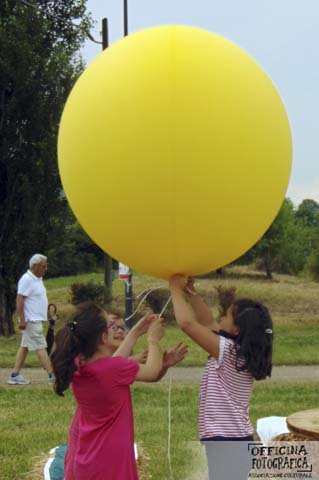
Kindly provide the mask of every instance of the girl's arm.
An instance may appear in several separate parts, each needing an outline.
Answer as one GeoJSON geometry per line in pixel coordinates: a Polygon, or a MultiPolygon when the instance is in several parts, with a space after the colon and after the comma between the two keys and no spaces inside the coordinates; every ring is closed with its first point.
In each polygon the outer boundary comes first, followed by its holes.
{"type": "Polygon", "coordinates": [[[162,357],[161,352],[159,347],[159,343],[164,333],[163,318],[158,318],[150,325],[148,332],[148,354],[146,362],[144,365],[140,364],[139,366],[139,370],[136,377],[136,381],[153,382],[158,378],[162,368],[162,357]]]}
{"type": "Polygon", "coordinates": [[[219,331],[220,328],[218,323],[214,318],[211,311],[200,295],[196,292],[194,284],[194,279],[190,276],[184,289],[187,296],[188,300],[192,307],[195,313],[197,321],[202,325],[205,326],[211,330],[219,331]]]}
{"type": "Polygon", "coordinates": [[[146,350],[142,352],[137,354],[132,354],[134,355],[129,356],[129,359],[134,360],[138,363],[143,364],[145,364],[147,359],[148,351],[146,350]]]}
{"type": "Polygon", "coordinates": [[[144,317],[137,322],[128,333],[120,346],[115,352],[112,356],[118,356],[129,357],[131,354],[134,346],[139,337],[147,332],[151,323],[154,322],[158,315],[150,314],[144,317]]]}
{"type": "Polygon", "coordinates": [[[174,311],[177,323],[184,332],[195,342],[202,348],[211,355],[217,359],[219,355],[219,337],[208,328],[197,321],[195,313],[191,305],[186,300],[184,291],[187,281],[186,277],[180,275],[176,275],[170,279],[170,287],[174,311]]]}

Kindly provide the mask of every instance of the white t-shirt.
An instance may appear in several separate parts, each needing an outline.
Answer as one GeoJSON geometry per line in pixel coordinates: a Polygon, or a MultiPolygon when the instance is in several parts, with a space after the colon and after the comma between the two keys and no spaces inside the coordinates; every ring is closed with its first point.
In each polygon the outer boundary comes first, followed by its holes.
{"type": "Polygon", "coordinates": [[[24,313],[26,321],[47,321],[47,315],[48,301],[47,297],[46,290],[41,277],[35,276],[29,269],[20,279],[18,283],[18,295],[25,297],[24,302],[24,313]]]}

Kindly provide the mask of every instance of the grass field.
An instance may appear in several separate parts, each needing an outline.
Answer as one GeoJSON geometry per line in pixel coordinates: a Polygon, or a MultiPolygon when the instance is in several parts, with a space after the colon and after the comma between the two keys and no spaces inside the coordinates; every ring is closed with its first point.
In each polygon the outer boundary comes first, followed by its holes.
{"type": "MultiPolygon", "coordinates": [[[[269,308],[274,321],[274,364],[279,365],[310,364],[319,364],[319,341],[318,328],[319,324],[318,283],[295,277],[281,275],[275,276],[273,281],[266,280],[260,273],[250,271],[245,267],[233,267],[225,278],[197,279],[198,290],[205,298],[215,314],[217,314],[217,301],[215,288],[218,284],[227,287],[235,286],[239,296],[249,296],[264,302],[269,308]]],[[[48,292],[49,301],[57,305],[60,318],[58,327],[64,323],[70,309],[69,298],[69,286],[75,282],[86,282],[91,280],[102,284],[103,274],[91,274],[50,279],[45,281],[48,292]]],[[[167,328],[163,346],[172,345],[182,340],[190,345],[190,351],[182,365],[187,366],[202,366],[206,360],[206,355],[195,345],[191,343],[181,331],[173,325],[167,328]]],[[[16,352],[19,342],[19,334],[10,338],[0,338],[0,366],[9,367],[13,365],[16,352]]],[[[167,287],[166,282],[139,274],[133,277],[135,295],[150,287],[157,286],[167,287]]],[[[113,284],[114,305],[123,309],[124,301],[124,285],[122,281],[116,279],[113,284]]],[[[39,366],[35,354],[28,354],[26,367],[39,366]]],[[[144,349],[146,342],[142,340],[137,348],[144,349]]],[[[136,299],[136,306],[140,300],[136,299]]]]}
{"type": "MultiPolygon", "coordinates": [[[[66,442],[68,428],[74,408],[74,403],[69,391],[64,398],[57,397],[48,386],[29,386],[21,388],[11,387],[0,387],[0,462],[1,480],[34,480],[31,475],[25,475],[31,471],[36,457],[49,451],[52,447],[66,442]]],[[[167,457],[168,419],[168,387],[163,385],[148,385],[140,384],[133,387],[135,419],[136,441],[143,449],[144,454],[148,457],[148,471],[153,480],[169,480],[167,457]]],[[[191,385],[173,385],[171,393],[171,454],[173,475],[176,480],[187,480],[196,477],[196,467],[193,455],[189,455],[189,445],[191,441],[197,447],[197,407],[198,387],[191,385]]],[[[298,410],[317,407],[319,402],[319,384],[315,382],[305,383],[281,383],[271,384],[266,382],[256,382],[251,403],[251,418],[255,426],[257,418],[273,415],[286,416],[298,410]]]]}
{"type": "MultiPolygon", "coordinates": [[[[289,364],[319,364],[319,334],[318,284],[307,280],[288,276],[276,276],[273,281],[267,281],[259,274],[238,266],[230,270],[225,278],[198,279],[198,288],[216,315],[217,311],[215,286],[235,286],[239,296],[249,296],[262,301],[269,307],[274,321],[275,342],[274,363],[278,365],[289,364]]],[[[52,447],[66,442],[68,428],[74,408],[74,401],[69,391],[64,399],[57,397],[48,386],[32,385],[24,387],[0,387],[0,480],[35,480],[31,472],[37,457],[47,453],[52,447]]],[[[168,421],[168,387],[164,385],[150,385],[140,384],[133,387],[136,439],[148,460],[148,478],[155,480],[170,480],[167,457],[168,421]]],[[[196,385],[173,385],[171,393],[171,451],[172,467],[175,480],[200,480],[196,463],[198,447],[197,436],[197,409],[198,389],[196,385]]],[[[257,382],[253,394],[250,412],[254,426],[258,418],[272,415],[285,416],[299,410],[319,407],[319,382],[282,383],[257,382]]],[[[72,283],[91,280],[102,283],[102,273],[46,280],[49,301],[58,305],[59,318],[58,328],[66,321],[69,310],[69,288],[72,283]]],[[[184,366],[196,366],[205,364],[207,355],[194,345],[173,325],[168,325],[163,343],[163,348],[183,340],[190,345],[190,353],[183,362],[184,366]]],[[[19,340],[19,335],[8,338],[0,338],[0,366],[12,367],[19,340]]],[[[147,288],[155,286],[166,286],[165,282],[141,275],[134,275],[134,295],[147,288]]],[[[116,279],[113,285],[114,304],[120,308],[124,303],[124,284],[116,279]]],[[[38,366],[36,355],[30,353],[25,366],[38,366]]],[[[142,339],[137,349],[145,348],[145,340],[142,339]]]]}

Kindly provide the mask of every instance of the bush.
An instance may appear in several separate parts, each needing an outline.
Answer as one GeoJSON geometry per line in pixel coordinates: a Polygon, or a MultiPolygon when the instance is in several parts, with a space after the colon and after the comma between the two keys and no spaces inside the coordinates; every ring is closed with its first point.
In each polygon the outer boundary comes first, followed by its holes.
{"type": "Polygon", "coordinates": [[[225,316],[227,313],[228,308],[233,304],[236,298],[236,287],[225,287],[221,285],[219,285],[214,287],[217,294],[219,316],[225,316]]]}
{"type": "MultiPolygon", "coordinates": [[[[160,288],[162,289],[157,289],[150,293],[146,299],[145,302],[152,310],[155,314],[160,314],[170,296],[169,290],[164,288],[160,288]]],[[[175,323],[175,319],[173,309],[172,302],[170,302],[166,308],[163,316],[167,324],[175,323]]]]}
{"type": "Polygon", "coordinates": [[[92,301],[100,305],[104,305],[104,286],[91,281],[87,283],[75,283],[71,285],[70,290],[70,300],[73,305],[76,305],[83,302],[88,301],[92,301]]]}

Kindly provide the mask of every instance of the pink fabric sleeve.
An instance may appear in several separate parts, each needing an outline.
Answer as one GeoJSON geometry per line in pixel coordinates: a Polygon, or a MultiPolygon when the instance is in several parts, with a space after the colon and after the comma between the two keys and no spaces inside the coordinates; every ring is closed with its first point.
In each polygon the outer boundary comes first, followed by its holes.
{"type": "Polygon", "coordinates": [[[128,385],[132,384],[135,380],[139,369],[139,365],[136,361],[122,357],[115,357],[117,360],[117,366],[115,378],[115,383],[119,385],[128,385]]]}

